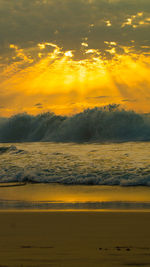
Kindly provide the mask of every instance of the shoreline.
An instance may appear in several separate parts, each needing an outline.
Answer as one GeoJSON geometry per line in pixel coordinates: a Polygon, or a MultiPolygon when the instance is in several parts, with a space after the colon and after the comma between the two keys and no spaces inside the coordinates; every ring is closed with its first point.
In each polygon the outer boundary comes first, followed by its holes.
{"type": "Polygon", "coordinates": [[[118,186],[84,186],[76,186],[68,185],[68,186],[53,184],[29,184],[25,186],[13,187],[0,187],[0,212],[5,210],[9,212],[12,210],[25,211],[44,211],[51,212],[56,211],[71,212],[108,212],[113,211],[122,212],[150,212],[150,187],[135,187],[125,188],[118,186]]]}
{"type": "Polygon", "coordinates": [[[150,213],[150,210],[143,209],[139,210],[123,210],[115,209],[117,210],[109,209],[111,210],[104,209],[106,210],[92,210],[80,209],[82,210],[60,209],[47,210],[41,209],[24,209],[20,208],[22,209],[2,209],[1,208],[0,213],[19,213],[26,213],[24,214],[31,213],[52,213],[56,214],[63,213],[69,214],[70,213],[80,214],[83,213],[88,214],[92,213],[93,214],[110,213],[118,214],[119,213],[131,213],[135,214],[150,213]]]}

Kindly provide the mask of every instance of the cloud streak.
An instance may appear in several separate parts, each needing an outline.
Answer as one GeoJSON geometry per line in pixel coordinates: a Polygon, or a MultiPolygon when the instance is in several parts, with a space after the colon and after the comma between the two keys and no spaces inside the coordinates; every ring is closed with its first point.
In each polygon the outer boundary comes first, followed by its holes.
{"type": "Polygon", "coordinates": [[[8,116],[15,113],[27,111],[33,114],[37,114],[38,110],[34,103],[44,103],[40,108],[44,112],[51,110],[59,114],[71,114],[81,111],[86,108],[98,105],[108,104],[108,100],[119,103],[123,103],[127,108],[131,108],[141,112],[150,112],[148,100],[150,96],[150,76],[149,72],[150,62],[150,41],[149,37],[150,23],[150,4],[148,0],[139,0],[136,6],[135,1],[123,0],[105,0],[101,1],[97,0],[66,0],[62,1],[58,0],[54,1],[50,0],[45,1],[30,0],[32,1],[16,0],[8,1],[0,0],[0,30],[1,34],[0,45],[0,105],[6,107],[0,109],[0,114],[8,116]],[[109,98],[99,98],[99,96],[108,96],[112,96],[109,98]],[[122,101],[122,99],[127,99],[130,101],[122,101]]]}

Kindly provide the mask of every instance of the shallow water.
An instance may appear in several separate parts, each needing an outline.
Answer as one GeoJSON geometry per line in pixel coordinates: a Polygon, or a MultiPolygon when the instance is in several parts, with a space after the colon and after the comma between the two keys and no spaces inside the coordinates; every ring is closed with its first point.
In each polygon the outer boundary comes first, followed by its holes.
{"type": "Polygon", "coordinates": [[[141,185],[150,186],[150,142],[127,142],[129,143],[106,144],[97,144],[51,143],[28,143],[6,144],[0,144],[0,182],[21,182],[25,181],[28,182],[53,183],[87,185],[112,185],[133,186],[141,185]]]}
{"type": "Polygon", "coordinates": [[[127,142],[129,143],[107,144],[76,144],[72,143],[68,144],[60,143],[27,143],[5,144],[0,144],[0,178],[1,182],[0,193],[0,210],[4,209],[59,210],[150,210],[150,142],[127,142]]]}
{"type": "Polygon", "coordinates": [[[18,210],[22,209],[33,210],[73,210],[71,211],[80,210],[95,210],[99,211],[106,210],[136,210],[150,211],[150,187],[129,187],[131,188],[116,186],[92,186],[78,185],[74,186],[72,185],[46,184],[26,184],[28,185],[17,187],[0,187],[0,210],[7,209],[11,209],[18,210]]]}

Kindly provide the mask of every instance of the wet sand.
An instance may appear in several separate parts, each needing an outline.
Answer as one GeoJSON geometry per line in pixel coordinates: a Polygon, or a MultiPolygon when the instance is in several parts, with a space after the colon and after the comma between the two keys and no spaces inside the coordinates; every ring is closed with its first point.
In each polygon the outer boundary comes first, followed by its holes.
{"type": "Polygon", "coordinates": [[[35,266],[59,266],[63,267],[92,266],[110,267],[125,266],[150,266],[150,213],[146,212],[60,212],[0,212],[0,267],[13,266],[26,266],[30,267],[35,266]]]}

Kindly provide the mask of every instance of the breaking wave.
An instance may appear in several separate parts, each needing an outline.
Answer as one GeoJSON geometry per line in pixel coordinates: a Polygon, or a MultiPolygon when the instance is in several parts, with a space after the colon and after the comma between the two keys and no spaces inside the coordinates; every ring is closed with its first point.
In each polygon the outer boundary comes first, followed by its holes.
{"type": "Polygon", "coordinates": [[[9,118],[0,119],[0,142],[31,142],[40,141],[63,142],[100,142],[137,141],[145,141],[150,140],[150,115],[139,114],[132,111],[127,111],[122,109],[115,104],[113,105],[109,105],[101,108],[97,107],[92,109],[88,109],[78,114],[74,115],[70,117],[62,116],[55,115],[54,113],[45,113],[35,116],[29,115],[25,113],[16,115],[9,118]]]}
{"type": "Polygon", "coordinates": [[[31,142],[27,143],[18,143],[14,145],[10,144],[1,144],[0,149],[0,183],[14,183],[24,185],[30,183],[54,183],[68,185],[109,185],[132,186],[150,186],[150,142],[131,142],[109,143],[105,144],[99,143],[73,143],[39,142],[31,142]]]}
{"type": "Polygon", "coordinates": [[[21,149],[17,149],[16,146],[12,145],[7,147],[5,146],[0,147],[0,155],[6,153],[10,153],[8,152],[16,154],[21,153],[25,153],[25,151],[21,149]]]}

